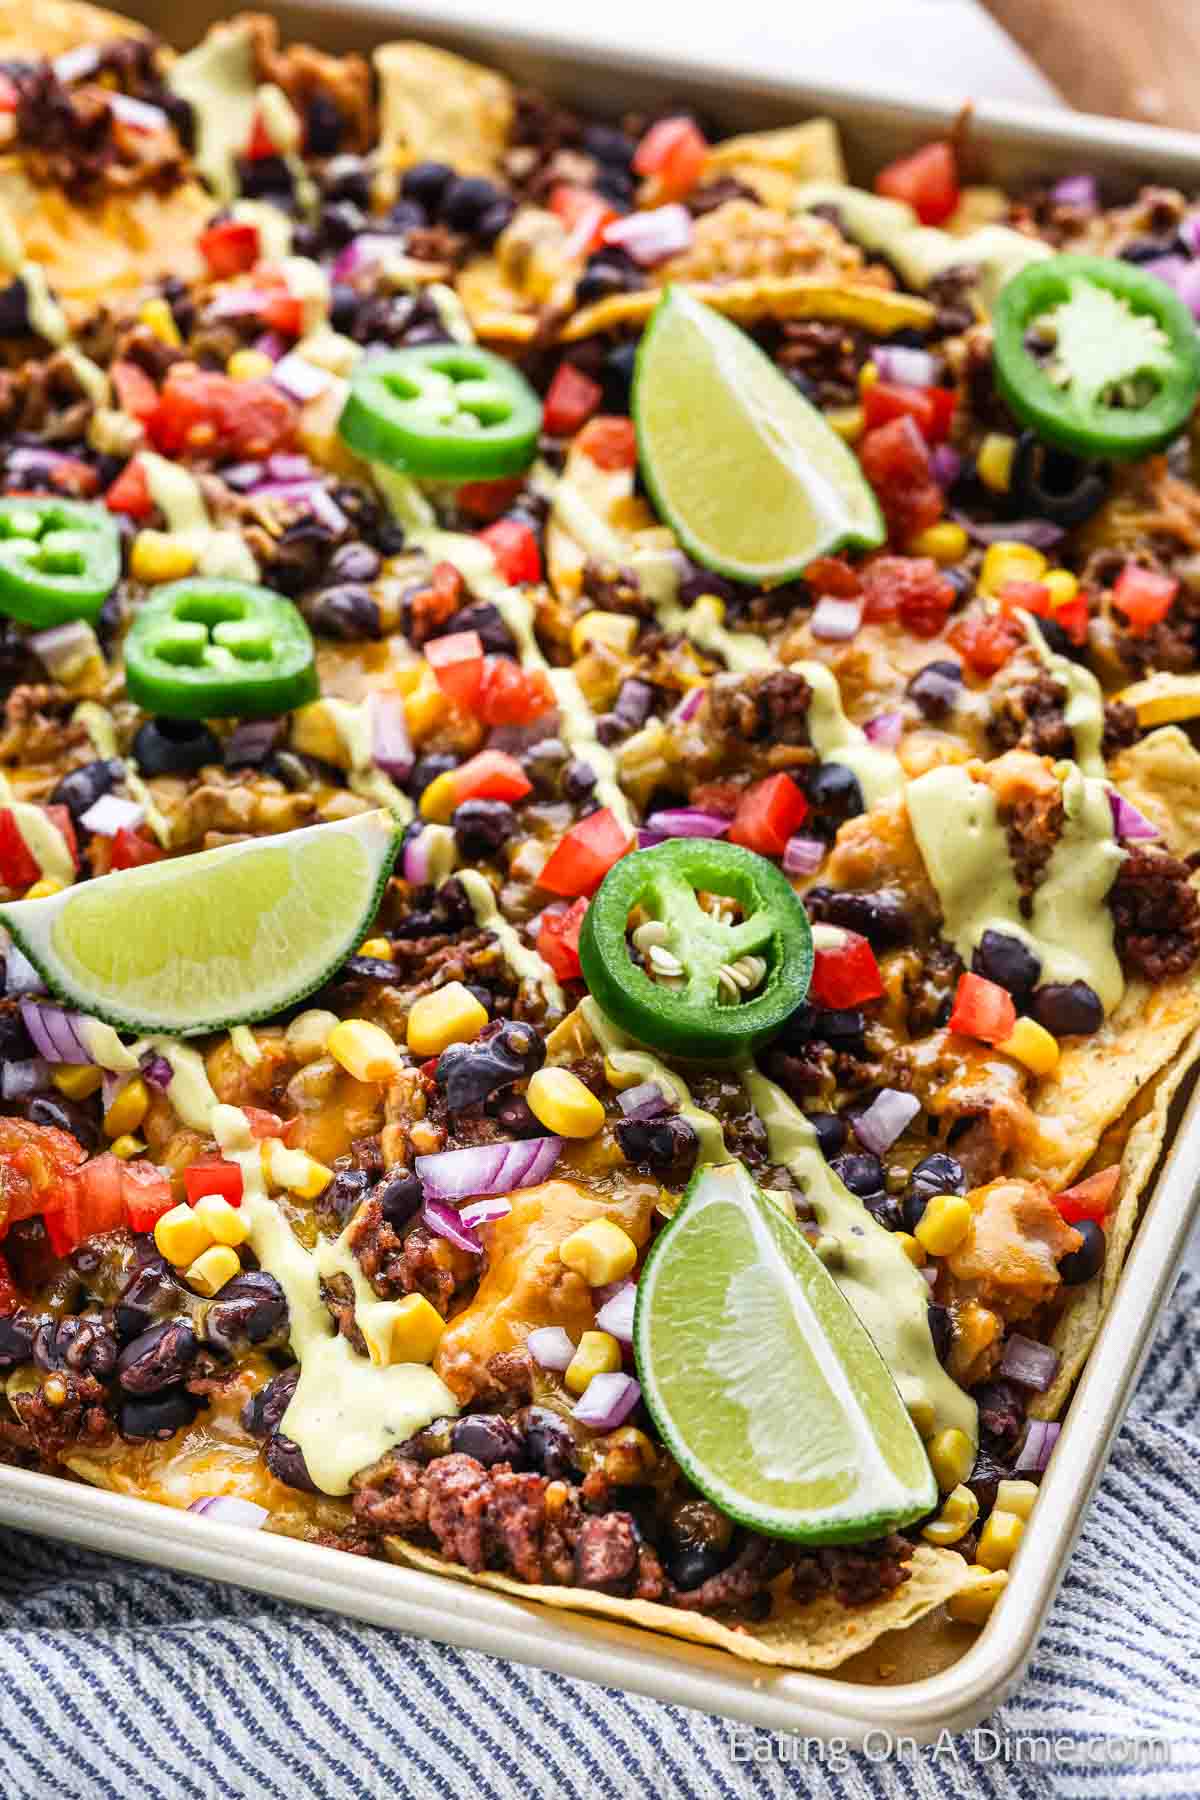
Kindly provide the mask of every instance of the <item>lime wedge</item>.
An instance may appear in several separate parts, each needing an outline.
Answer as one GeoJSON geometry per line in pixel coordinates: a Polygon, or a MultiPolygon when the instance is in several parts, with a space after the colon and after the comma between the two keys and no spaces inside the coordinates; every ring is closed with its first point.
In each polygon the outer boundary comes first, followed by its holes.
{"type": "Polygon", "coordinates": [[[638,1285],[633,1344],[644,1397],[665,1444],[694,1485],[727,1514],[766,1534],[816,1544],[865,1541],[920,1518],[937,1503],[937,1490],[928,1458],[886,1365],[859,1319],[795,1223],[761,1193],[740,1162],[704,1168],[694,1177],[679,1211],[654,1245],[638,1285]]]}
{"type": "Polygon", "coordinates": [[[796,577],[814,559],[844,546],[877,547],[886,535],[877,503],[852,451],[744,332],[680,288],[668,286],[649,321],[637,354],[632,404],[643,474],[656,504],[690,555],[707,567],[744,582],[773,583],[796,577]]]}
{"type": "Polygon", "coordinates": [[[101,877],[44,899],[0,905],[0,919],[55,993],[74,1006],[117,1027],[189,1035],[266,1017],[318,988],[358,945],[372,921],[401,836],[391,814],[380,810],[262,840],[255,840],[101,877]]]}

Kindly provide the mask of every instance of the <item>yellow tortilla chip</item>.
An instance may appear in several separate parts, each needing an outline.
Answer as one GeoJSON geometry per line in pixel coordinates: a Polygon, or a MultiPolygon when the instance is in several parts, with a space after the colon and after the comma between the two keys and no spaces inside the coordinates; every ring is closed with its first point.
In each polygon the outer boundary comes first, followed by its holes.
{"type": "Polygon", "coordinates": [[[1115,697],[1132,707],[1136,712],[1139,724],[1146,727],[1200,718],[1200,674],[1175,674],[1159,671],[1125,689],[1115,697]]]}
{"type": "MultiPolygon", "coordinates": [[[[763,277],[725,282],[684,282],[687,291],[740,324],[767,318],[821,318],[846,320],[882,336],[904,329],[927,329],[933,322],[933,309],[928,301],[911,295],[867,284],[835,283],[804,276],[763,277]]],[[[559,341],[571,342],[624,325],[645,323],[660,297],[656,289],[611,296],[572,315],[560,332],[559,341]]]]}
{"type": "Polygon", "coordinates": [[[817,179],[842,184],[848,180],[837,127],[830,118],[820,117],[802,124],[759,133],[742,134],[712,146],[705,163],[702,179],[709,181],[732,177],[755,192],[765,205],[790,212],[798,183],[817,179]]]}
{"type": "Polygon", "coordinates": [[[1172,725],[1155,730],[1112,760],[1108,771],[1117,788],[1160,829],[1166,847],[1174,854],[1185,858],[1200,848],[1200,753],[1178,726],[1172,725]]]}
{"type": "Polygon", "coordinates": [[[0,59],[28,60],[34,57],[54,58],[73,48],[124,38],[145,38],[148,34],[145,25],[102,7],[86,4],[84,0],[26,0],[0,0],[0,59]]]}
{"type": "Polygon", "coordinates": [[[766,1623],[742,1626],[654,1602],[625,1599],[585,1589],[523,1583],[495,1573],[476,1574],[396,1537],[385,1537],[384,1548],[394,1562],[488,1588],[527,1603],[534,1602],[559,1609],[589,1613],[698,1644],[725,1649],[741,1659],[782,1668],[829,1670],[869,1646],[887,1630],[902,1628],[927,1615],[958,1591],[969,1579],[966,1560],[953,1551],[918,1546],[909,1565],[911,1578],[883,1599],[865,1607],[844,1607],[831,1595],[805,1605],[782,1599],[766,1623]]]}
{"type": "Polygon", "coordinates": [[[447,162],[462,175],[496,175],[509,139],[514,111],[513,87],[501,74],[434,46],[408,40],[381,45],[372,56],[379,81],[380,145],[384,162],[397,170],[422,160],[447,162]]]}

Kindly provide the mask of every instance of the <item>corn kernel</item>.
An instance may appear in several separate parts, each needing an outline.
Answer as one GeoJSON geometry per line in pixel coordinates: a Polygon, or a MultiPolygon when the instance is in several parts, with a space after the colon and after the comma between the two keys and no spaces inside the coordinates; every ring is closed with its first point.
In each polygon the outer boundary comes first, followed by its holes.
{"type": "Polygon", "coordinates": [[[995,1510],[1015,1515],[1027,1521],[1040,1492],[1037,1484],[1028,1480],[1007,1479],[998,1482],[995,1510]]]}
{"type": "Polygon", "coordinates": [[[292,716],[290,743],[293,750],[310,755],[344,769],[348,767],[348,755],[334,715],[321,699],[295,710],[292,716]]]}
{"type": "Polygon", "coordinates": [[[560,1259],[564,1265],[579,1275],[594,1289],[622,1279],[632,1271],[637,1259],[637,1247],[626,1231],[612,1220],[602,1217],[588,1222],[564,1239],[559,1248],[560,1259]]]}
{"type": "Polygon", "coordinates": [[[1013,1032],[998,1047],[1002,1052],[1019,1061],[1039,1076],[1051,1074],[1058,1066],[1061,1052],[1058,1041],[1036,1021],[1026,1015],[1017,1019],[1013,1032]]]}
{"type": "Polygon", "coordinates": [[[924,1266],[926,1259],[924,1248],[915,1236],[907,1232],[896,1232],[893,1239],[903,1251],[906,1257],[918,1268],[924,1266]]]}
{"type": "Polygon", "coordinates": [[[137,580],[149,584],[161,583],[183,578],[192,573],[196,565],[195,553],[187,543],[170,533],[145,528],[135,537],[130,554],[130,572],[137,580]]]}
{"type": "Polygon", "coordinates": [[[394,960],[394,950],[390,941],[385,937],[380,936],[367,939],[360,945],[358,955],[380,960],[390,961],[394,960]]]}
{"type": "Polygon", "coordinates": [[[439,1054],[451,1044],[471,1042],[489,1023],[486,1009],[464,984],[456,981],[419,998],[410,1009],[407,1024],[407,1046],[416,1056],[425,1057],[439,1054]]]}
{"type": "Polygon", "coordinates": [[[1056,609],[1070,603],[1078,595],[1079,585],[1077,577],[1069,570],[1057,568],[1048,571],[1042,578],[1043,584],[1048,590],[1052,608],[1056,609]]]}
{"type": "Polygon", "coordinates": [[[145,1141],[129,1133],[123,1133],[114,1138],[109,1146],[112,1153],[122,1160],[129,1160],[144,1152],[147,1147],[145,1141]]]}
{"type": "Polygon", "coordinates": [[[979,593],[987,597],[996,597],[1009,582],[1019,581],[1040,582],[1045,574],[1046,560],[1043,554],[1032,547],[1019,542],[1006,540],[990,545],[985,553],[977,584],[979,593]]]}
{"type": "Polygon", "coordinates": [[[390,1037],[381,1027],[367,1021],[353,1020],[340,1022],[330,1033],[326,1045],[327,1052],[355,1079],[366,1082],[387,1080],[396,1074],[402,1065],[399,1053],[390,1037]]]}
{"type": "Polygon", "coordinates": [[[38,899],[48,897],[63,891],[66,884],[52,877],[42,876],[25,891],[24,899],[38,899]]]}
{"type": "Polygon", "coordinates": [[[112,1140],[124,1134],[135,1132],[144,1120],[150,1105],[150,1095],[145,1081],[139,1076],[133,1076],[120,1090],[104,1115],[103,1126],[106,1135],[112,1140]]]}
{"type": "Polygon", "coordinates": [[[981,1531],[976,1557],[980,1564],[992,1570],[1008,1568],[1024,1533],[1025,1520],[1017,1514],[994,1509],[981,1531]]]}
{"type": "Polygon", "coordinates": [[[418,1121],[411,1126],[408,1133],[413,1150],[417,1155],[434,1154],[441,1150],[444,1142],[443,1134],[437,1126],[418,1121]]]}
{"type": "Polygon", "coordinates": [[[631,653],[638,634],[639,622],[635,615],[595,609],[582,615],[571,628],[571,653],[577,658],[594,646],[602,646],[622,654],[631,653]]]}
{"type": "Polygon", "coordinates": [[[52,1080],[59,1091],[71,1100],[84,1100],[100,1089],[102,1082],[102,1071],[93,1065],[64,1064],[56,1066],[52,1072],[52,1080]]]}
{"type": "Polygon", "coordinates": [[[417,682],[405,695],[404,708],[407,727],[413,744],[419,744],[443,722],[449,708],[449,701],[428,665],[422,665],[417,682]]]}
{"type": "Polygon", "coordinates": [[[174,1266],[188,1266],[214,1242],[208,1228],[187,1204],[180,1203],[161,1216],[154,1226],[154,1240],[159,1252],[174,1266]]]}
{"type": "Polygon", "coordinates": [[[241,1263],[236,1250],[225,1244],[214,1244],[203,1252],[186,1268],[185,1279],[192,1290],[208,1298],[216,1295],[224,1285],[241,1271],[241,1263]]]}
{"type": "Polygon", "coordinates": [[[923,1528],[922,1535],[926,1541],[944,1548],[959,1542],[976,1521],[979,1511],[979,1503],[973,1492],[963,1484],[958,1484],[946,1497],[936,1520],[923,1528]]]}
{"type": "Polygon", "coordinates": [[[973,1466],[974,1454],[971,1443],[965,1433],[956,1428],[947,1428],[939,1432],[927,1442],[926,1449],[940,1490],[947,1494],[967,1479],[973,1466]]]}
{"type": "Polygon", "coordinates": [[[553,1134],[573,1138],[593,1137],[604,1124],[605,1112],[603,1104],[571,1070],[557,1067],[543,1067],[536,1071],[528,1084],[526,1100],[535,1117],[553,1134]]]}
{"type": "Polygon", "coordinates": [[[843,441],[854,444],[862,437],[865,427],[865,420],[862,407],[856,406],[828,410],[825,414],[825,421],[843,441]]]}
{"type": "Polygon", "coordinates": [[[637,1084],[644,1078],[639,1072],[619,1069],[607,1056],[604,1062],[604,1071],[607,1084],[615,1091],[619,1092],[637,1084]]]}
{"type": "Polygon", "coordinates": [[[924,1442],[932,1437],[936,1421],[936,1417],[932,1403],[925,1399],[916,1399],[907,1403],[907,1409],[917,1432],[924,1442]]]}
{"type": "Polygon", "coordinates": [[[604,1472],[609,1480],[620,1485],[638,1485],[657,1465],[657,1449],[646,1434],[636,1427],[625,1426],[607,1435],[604,1445],[604,1472]]]}
{"type": "Polygon", "coordinates": [[[139,322],[146,327],[164,344],[174,348],[180,347],[182,340],[169,304],[163,296],[156,296],[146,300],[139,309],[138,316],[139,322]]]}
{"type": "Polygon", "coordinates": [[[226,366],[226,374],[235,381],[268,380],[274,371],[274,365],[270,357],[264,353],[250,348],[240,348],[229,357],[226,366]]]}
{"type": "Polygon", "coordinates": [[[964,1239],[970,1227],[973,1215],[970,1202],[963,1196],[942,1194],[933,1196],[928,1202],[914,1234],[926,1252],[932,1255],[945,1256],[953,1252],[964,1239]]]}
{"type": "Polygon", "coordinates": [[[983,484],[995,493],[1008,493],[1011,483],[1012,467],[1016,446],[1015,439],[1005,434],[989,433],[984,439],[976,458],[976,471],[983,484]]]}
{"type": "Polygon", "coordinates": [[[430,1363],[445,1329],[445,1322],[425,1296],[414,1292],[395,1305],[393,1312],[390,1340],[390,1362],[395,1363],[430,1363]]]}
{"type": "Polygon", "coordinates": [[[264,1173],[268,1181],[275,1187],[281,1187],[302,1198],[317,1198],[334,1179],[333,1171],[301,1150],[289,1148],[276,1139],[268,1139],[262,1141],[261,1158],[264,1173]]]}
{"type": "Polygon", "coordinates": [[[958,1623],[981,1625],[986,1622],[1008,1582],[1008,1570],[991,1570],[975,1563],[969,1569],[970,1581],[947,1600],[948,1615],[958,1623]]]}
{"type": "Polygon", "coordinates": [[[867,361],[861,368],[858,378],[858,386],[861,393],[876,385],[879,379],[879,373],[877,365],[872,361],[867,361]]]}
{"type": "Polygon", "coordinates": [[[967,551],[969,544],[967,533],[963,527],[951,521],[944,521],[926,528],[912,539],[908,546],[911,555],[930,557],[940,565],[953,565],[960,561],[967,551]]]}
{"type": "Polygon", "coordinates": [[[285,1041],[288,1049],[299,1062],[306,1065],[324,1055],[328,1038],[339,1022],[336,1014],[326,1010],[314,1008],[306,1010],[290,1022],[285,1033],[285,1041]]]}
{"type": "Polygon", "coordinates": [[[247,1241],[250,1234],[250,1226],[247,1218],[240,1208],[235,1208],[222,1195],[210,1194],[199,1198],[192,1207],[193,1215],[203,1223],[216,1244],[236,1247],[247,1241]]]}
{"type": "Polygon", "coordinates": [[[423,818],[441,823],[447,822],[457,807],[460,784],[455,770],[450,770],[438,775],[425,789],[420,798],[420,813],[423,818]]]}
{"type": "Polygon", "coordinates": [[[605,1331],[593,1330],[584,1332],[574,1355],[564,1374],[564,1382],[569,1391],[581,1396],[594,1377],[599,1374],[617,1372],[621,1369],[622,1357],[620,1344],[615,1337],[605,1331]]]}

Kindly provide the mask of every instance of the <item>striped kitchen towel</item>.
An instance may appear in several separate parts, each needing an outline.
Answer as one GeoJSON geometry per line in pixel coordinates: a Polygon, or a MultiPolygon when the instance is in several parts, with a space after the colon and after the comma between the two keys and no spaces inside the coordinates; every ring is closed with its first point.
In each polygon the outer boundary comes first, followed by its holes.
{"type": "Polygon", "coordinates": [[[621,1800],[650,1795],[725,1800],[798,1794],[824,1800],[936,1800],[1200,1796],[1200,1279],[1183,1275],[1028,1678],[983,1730],[913,1754],[878,1742],[869,1755],[782,1740],[684,1710],[287,1606],[246,1592],[92,1555],[51,1542],[0,1532],[0,1791],[7,1800],[372,1800],[379,1795],[510,1800],[555,1796],[621,1800]]]}

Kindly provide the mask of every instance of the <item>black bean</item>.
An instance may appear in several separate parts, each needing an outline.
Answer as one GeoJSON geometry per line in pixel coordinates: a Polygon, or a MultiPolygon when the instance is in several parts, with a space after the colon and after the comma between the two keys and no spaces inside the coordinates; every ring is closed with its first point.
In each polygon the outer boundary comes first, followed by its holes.
{"type": "Polygon", "coordinates": [[[352,1168],[337,1171],[332,1182],[322,1196],[322,1207],[331,1209],[342,1224],[346,1223],[368,1193],[372,1184],[370,1175],[364,1169],[352,1168]]]}
{"type": "Polygon", "coordinates": [[[545,1128],[533,1113],[523,1095],[506,1095],[496,1104],[488,1104],[489,1115],[494,1117],[507,1136],[517,1138],[535,1137],[543,1134],[545,1128]]]}
{"type": "Polygon", "coordinates": [[[214,735],[201,721],[163,717],[149,720],[138,731],[133,742],[133,755],[143,775],[194,773],[206,764],[222,762],[220,748],[214,735]]]}
{"type": "Polygon", "coordinates": [[[418,202],[430,216],[439,214],[449,185],[454,179],[454,170],[448,165],[431,160],[411,165],[401,177],[400,190],[404,198],[418,202]]]}
{"type": "Polygon", "coordinates": [[[972,959],[972,970],[1007,990],[1015,1001],[1019,1010],[1026,1010],[1041,972],[1041,961],[1019,937],[993,929],[984,931],[972,959]]]}
{"type": "Polygon", "coordinates": [[[278,154],[259,158],[238,158],[237,165],[240,191],[243,197],[250,199],[291,194],[293,190],[293,177],[289,165],[278,154]]]}
{"type": "Polygon", "coordinates": [[[1015,1449],[1024,1427],[1026,1412],[1026,1396],[1013,1384],[1003,1378],[980,1385],[971,1392],[978,1409],[982,1449],[999,1458],[1008,1458],[1015,1449]]]}
{"type": "Polygon", "coordinates": [[[516,830],[516,821],[513,809],[507,802],[487,799],[471,799],[464,802],[454,810],[451,821],[460,858],[467,864],[474,864],[482,860],[494,859],[516,830]]]}
{"type": "Polygon", "coordinates": [[[308,156],[332,156],[338,151],[345,123],[340,110],[328,95],[319,92],[312,95],[305,108],[305,151],[308,156]]]}
{"type": "Polygon", "coordinates": [[[845,1146],[847,1134],[847,1124],[837,1113],[823,1112],[808,1115],[808,1119],[816,1134],[819,1147],[826,1160],[830,1161],[840,1153],[845,1146]]]}
{"type": "Polygon", "coordinates": [[[402,1169],[393,1174],[378,1189],[375,1196],[379,1200],[383,1216],[396,1232],[403,1230],[420,1211],[423,1201],[422,1183],[412,1170],[402,1169]]]}
{"type": "Polygon", "coordinates": [[[0,1371],[7,1371],[30,1360],[37,1322],[24,1308],[19,1308],[16,1312],[0,1314],[0,1371]]]}
{"type": "Polygon", "coordinates": [[[369,545],[360,541],[351,541],[337,547],[331,556],[328,568],[329,577],[338,583],[369,584],[379,575],[382,567],[382,559],[379,553],[369,545]]]}
{"type": "Polygon", "coordinates": [[[117,1361],[117,1373],[120,1387],[131,1396],[151,1394],[183,1380],[198,1351],[198,1341],[193,1327],[187,1320],[177,1319],[155,1324],[124,1347],[117,1361]]]}
{"type": "Polygon", "coordinates": [[[451,1430],[451,1448],[454,1453],[469,1455],[488,1468],[502,1462],[511,1464],[514,1469],[521,1467],[525,1459],[525,1442],[521,1432],[512,1420],[500,1414],[480,1414],[467,1415],[456,1420],[451,1430]]]}
{"type": "Polygon", "coordinates": [[[805,1003],[792,1014],[784,1027],[781,1042],[799,1044],[815,1041],[828,1043],[834,1049],[851,1055],[862,1054],[866,1015],[859,1009],[821,1009],[805,1003]]]}
{"type": "Polygon", "coordinates": [[[594,791],[597,781],[596,770],[588,763],[579,758],[569,763],[562,773],[561,786],[564,798],[577,803],[589,798],[594,791]]]}
{"type": "Polygon", "coordinates": [[[532,1405],[520,1409],[514,1416],[513,1423],[524,1439],[525,1451],[531,1468],[551,1480],[562,1479],[577,1481],[581,1476],[576,1443],[569,1427],[560,1415],[548,1408],[532,1405]]]}
{"type": "Polygon", "coordinates": [[[1065,984],[1048,984],[1037,989],[1033,996],[1031,1010],[1035,1020],[1056,1037],[1090,1034],[1098,1030],[1103,1022],[1103,1005],[1093,989],[1082,980],[1065,984]]]}
{"type": "Polygon", "coordinates": [[[236,1276],[226,1283],[205,1313],[203,1327],[206,1342],[218,1349],[231,1353],[247,1343],[256,1344],[264,1341],[281,1326],[287,1315],[287,1302],[282,1288],[274,1276],[264,1270],[248,1270],[236,1276]]]}
{"type": "Polygon", "coordinates": [[[986,1452],[980,1451],[976,1458],[972,1471],[965,1484],[975,1496],[979,1504],[981,1518],[990,1512],[995,1505],[999,1482],[1010,1477],[1010,1469],[1005,1464],[986,1452]]]}
{"type": "Polygon", "coordinates": [[[663,1170],[682,1162],[693,1163],[698,1149],[698,1139],[694,1127],[678,1114],[647,1120],[624,1119],[616,1124],[615,1133],[622,1152],[629,1162],[653,1169],[663,1170]]]}
{"type": "Polygon", "coordinates": [[[652,684],[638,678],[631,678],[622,682],[613,711],[626,729],[630,731],[639,729],[647,722],[653,709],[655,697],[655,690],[652,684]]]}
{"type": "Polygon", "coordinates": [[[122,779],[124,771],[120,759],[97,759],[70,772],[61,779],[50,793],[49,804],[66,806],[76,821],[98,800],[107,793],[122,779]]]}
{"type": "Polygon", "coordinates": [[[118,1414],[118,1425],[121,1436],[129,1440],[167,1440],[179,1430],[191,1424],[198,1409],[198,1403],[183,1387],[166,1389],[153,1395],[126,1398],[121,1403],[118,1414]]]}
{"type": "Polygon", "coordinates": [[[1142,236],[1129,241],[1119,252],[1120,259],[1136,264],[1150,262],[1171,253],[1177,239],[1173,232],[1169,237],[1142,236]]]}
{"type": "Polygon", "coordinates": [[[910,679],[906,691],[926,719],[942,719],[950,712],[956,701],[947,691],[946,682],[954,682],[961,690],[962,682],[962,671],[958,663],[948,659],[937,659],[927,664],[910,679]]]}
{"type": "Polygon", "coordinates": [[[66,1369],[104,1379],[111,1375],[117,1362],[118,1348],[116,1332],[104,1319],[97,1317],[68,1316],[40,1327],[35,1337],[33,1348],[35,1364],[46,1370],[66,1369]]]}
{"type": "Polygon", "coordinates": [[[21,338],[30,334],[31,328],[29,313],[29,296],[24,282],[19,276],[0,289],[0,338],[21,338]]]}
{"type": "Polygon", "coordinates": [[[1071,1286],[1079,1285],[1089,1280],[1099,1272],[1105,1262],[1106,1242],[1104,1231],[1094,1220],[1083,1220],[1074,1227],[1083,1237],[1082,1245],[1062,1258],[1058,1264],[1058,1270],[1064,1284],[1071,1286]]]}
{"type": "Polygon", "coordinates": [[[491,1036],[469,1044],[456,1044],[448,1047],[439,1058],[435,1078],[445,1093],[447,1105],[452,1114],[482,1104],[498,1090],[534,1072],[545,1060],[545,1045],[538,1032],[528,1023],[513,1021],[504,1024],[491,1036]]]}
{"type": "Polygon", "coordinates": [[[602,253],[591,257],[576,285],[575,300],[577,306],[589,305],[614,295],[636,290],[644,285],[644,280],[630,266],[610,253],[602,253]]]}
{"type": "Polygon", "coordinates": [[[441,209],[445,223],[455,230],[473,234],[488,210],[503,197],[495,184],[483,177],[456,177],[443,195],[441,209]]]}
{"type": "Polygon", "coordinates": [[[320,214],[320,229],[324,245],[333,249],[342,249],[357,236],[366,231],[369,221],[365,211],[351,200],[341,199],[322,206],[320,214]]]}
{"type": "Polygon", "coordinates": [[[938,1194],[964,1194],[966,1190],[965,1172],[957,1159],[945,1152],[935,1152],[920,1161],[913,1169],[910,1186],[903,1200],[904,1227],[910,1232],[914,1231],[922,1218],[929,1199],[938,1194]]]}
{"type": "Polygon", "coordinates": [[[0,1010],[0,1062],[31,1060],[37,1054],[30,1038],[22,1016],[17,1006],[13,1004],[0,1010]]]}
{"type": "Polygon", "coordinates": [[[301,1371],[297,1365],[279,1373],[255,1392],[245,1404],[241,1413],[241,1423],[249,1434],[257,1438],[264,1438],[277,1431],[295,1392],[301,1371]]]}
{"type": "Polygon", "coordinates": [[[485,247],[491,247],[511,222],[517,209],[511,198],[503,196],[486,208],[478,219],[473,232],[474,237],[485,247]]]}
{"type": "Polygon", "coordinates": [[[458,765],[458,760],[454,755],[447,753],[432,753],[417,759],[412,772],[405,784],[406,790],[413,800],[419,800],[425,790],[437,776],[455,769],[458,765]]]}
{"type": "Polygon", "coordinates": [[[98,1147],[100,1136],[100,1124],[97,1107],[84,1102],[71,1101],[60,1095],[36,1095],[22,1103],[21,1110],[25,1118],[35,1125],[48,1126],[67,1132],[89,1151],[93,1151],[98,1147]]]}
{"type": "Polygon", "coordinates": [[[157,1316],[178,1306],[182,1290],[166,1260],[158,1255],[150,1255],[132,1273],[121,1292],[114,1309],[114,1320],[122,1342],[127,1342],[146,1330],[157,1316]]]}
{"type": "Polygon", "coordinates": [[[692,1543],[668,1552],[664,1559],[665,1570],[675,1587],[683,1591],[693,1591],[728,1565],[729,1551],[713,1544],[692,1543]]]}
{"type": "Polygon", "coordinates": [[[366,210],[370,204],[370,176],[366,163],[359,156],[352,154],[337,155],[325,168],[322,177],[322,186],[326,198],[350,200],[366,210]]]}
{"type": "Polygon", "coordinates": [[[860,784],[852,770],[843,764],[835,762],[826,762],[815,767],[808,777],[807,786],[809,800],[814,809],[840,821],[859,815],[865,810],[860,784]]]}
{"type": "Polygon", "coordinates": [[[939,1362],[945,1363],[951,1348],[953,1337],[952,1316],[948,1307],[931,1302],[928,1307],[928,1320],[932,1342],[939,1362]]]}
{"type": "Polygon", "coordinates": [[[514,648],[514,640],[498,608],[493,603],[481,602],[462,608],[449,619],[441,630],[445,634],[467,631],[477,631],[485,652],[493,654],[510,654],[514,648]]]}
{"type": "Polygon", "coordinates": [[[428,1426],[396,1446],[396,1455],[412,1461],[427,1463],[440,1457],[450,1454],[452,1432],[457,1420],[442,1417],[433,1420],[428,1426]]]}
{"type": "Polygon", "coordinates": [[[368,587],[352,582],[345,582],[321,590],[303,600],[301,610],[313,631],[323,636],[348,642],[379,638],[383,633],[379,608],[368,587]]]}
{"type": "Polygon", "coordinates": [[[334,282],[331,289],[330,314],[330,324],[335,331],[342,335],[348,336],[352,335],[356,320],[360,297],[356,289],[348,284],[334,282]]]}
{"type": "Polygon", "coordinates": [[[267,1442],[264,1454],[267,1467],[273,1475],[287,1486],[306,1492],[319,1492],[308,1471],[301,1447],[277,1429],[267,1442]]]}
{"type": "Polygon", "coordinates": [[[623,169],[630,167],[636,146],[632,138],[617,127],[599,123],[586,126],[583,136],[584,151],[599,162],[623,169]]]}
{"type": "Polygon", "coordinates": [[[884,1183],[883,1167],[878,1155],[862,1152],[854,1152],[835,1157],[830,1166],[850,1191],[861,1197],[874,1195],[882,1191],[884,1183]]]}
{"type": "Polygon", "coordinates": [[[875,950],[892,949],[908,943],[911,937],[911,926],[904,904],[898,896],[887,891],[868,892],[817,887],[805,894],[805,905],[810,918],[851,930],[867,938],[875,950]]]}

